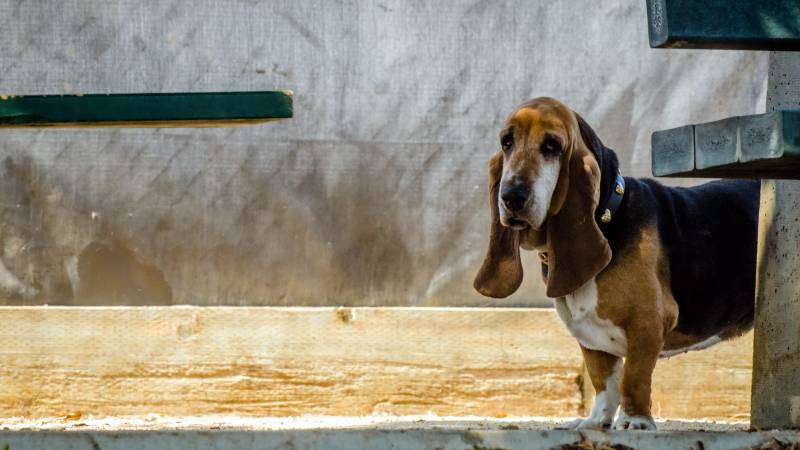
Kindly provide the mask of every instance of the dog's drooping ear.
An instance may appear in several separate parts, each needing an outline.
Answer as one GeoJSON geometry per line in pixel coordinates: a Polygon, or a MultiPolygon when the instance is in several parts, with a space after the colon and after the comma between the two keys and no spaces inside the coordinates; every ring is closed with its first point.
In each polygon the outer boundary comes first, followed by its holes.
{"type": "Polygon", "coordinates": [[[482,265],[473,283],[474,288],[483,295],[496,298],[504,298],[515,292],[519,287],[523,278],[523,270],[520,257],[520,232],[501,225],[498,206],[498,197],[503,168],[503,156],[501,152],[497,152],[489,161],[489,199],[491,214],[490,236],[488,249],[482,265]]]}
{"type": "Polygon", "coordinates": [[[548,256],[547,296],[552,298],[565,296],[575,291],[604,269],[613,257],[607,240],[599,228],[594,217],[598,202],[601,175],[598,163],[582,138],[574,144],[568,163],[568,185],[563,205],[560,210],[548,219],[547,228],[548,256]]]}

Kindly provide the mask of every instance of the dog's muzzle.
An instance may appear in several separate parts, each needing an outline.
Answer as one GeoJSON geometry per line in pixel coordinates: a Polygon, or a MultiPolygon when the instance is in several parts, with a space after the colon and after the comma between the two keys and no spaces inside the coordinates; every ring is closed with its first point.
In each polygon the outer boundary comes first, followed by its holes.
{"type": "Polygon", "coordinates": [[[505,215],[506,226],[516,230],[522,230],[529,227],[530,223],[521,217],[527,206],[530,198],[531,192],[530,188],[526,184],[520,183],[516,183],[503,186],[500,193],[500,199],[505,215]]]}

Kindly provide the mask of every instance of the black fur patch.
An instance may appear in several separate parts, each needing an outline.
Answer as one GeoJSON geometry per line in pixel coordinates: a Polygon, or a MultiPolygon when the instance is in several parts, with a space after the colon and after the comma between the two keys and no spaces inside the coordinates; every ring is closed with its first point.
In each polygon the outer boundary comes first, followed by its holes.
{"type": "Polygon", "coordinates": [[[729,180],[715,181],[691,188],[666,187],[655,181],[626,178],[627,187],[625,197],[614,221],[604,230],[613,251],[622,247],[638,235],[638,231],[651,224],[656,224],[663,249],[669,261],[671,290],[680,309],[676,331],[706,339],[713,335],[728,337],[742,333],[752,328],[754,308],[757,235],[760,183],[756,180],[729,180]]]}

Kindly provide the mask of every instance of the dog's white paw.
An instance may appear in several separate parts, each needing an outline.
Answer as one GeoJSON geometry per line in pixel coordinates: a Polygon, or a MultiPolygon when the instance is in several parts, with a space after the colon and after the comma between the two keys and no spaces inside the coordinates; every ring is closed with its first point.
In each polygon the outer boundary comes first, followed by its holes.
{"type": "Polygon", "coordinates": [[[577,429],[577,427],[585,420],[581,418],[579,418],[574,420],[566,422],[559,424],[555,427],[556,429],[565,430],[570,430],[577,429]]]}
{"type": "Polygon", "coordinates": [[[613,428],[615,430],[645,430],[656,431],[657,427],[653,419],[647,416],[628,416],[624,411],[620,411],[618,416],[614,423],[613,428]]]}
{"type": "MultiPolygon", "coordinates": [[[[581,418],[567,423],[562,426],[566,429],[586,429],[605,430],[610,428],[619,405],[619,391],[617,385],[617,381],[618,377],[616,373],[608,377],[607,382],[607,389],[599,392],[596,396],[590,415],[585,418],[581,418]]],[[[617,364],[617,371],[621,365],[617,364]]]]}
{"type": "Polygon", "coordinates": [[[611,422],[596,418],[590,416],[586,418],[579,418],[559,425],[555,428],[560,429],[571,430],[582,429],[605,430],[610,428],[611,422]]]}
{"type": "Polygon", "coordinates": [[[586,417],[588,418],[575,420],[569,423],[572,425],[569,429],[572,430],[608,430],[611,426],[611,421],[606,421],[593,417],[586,417]]]}

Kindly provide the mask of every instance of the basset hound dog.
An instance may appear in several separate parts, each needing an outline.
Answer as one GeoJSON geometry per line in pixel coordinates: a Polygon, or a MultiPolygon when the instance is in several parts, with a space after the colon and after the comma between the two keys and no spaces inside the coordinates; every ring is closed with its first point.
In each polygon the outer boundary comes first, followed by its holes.
{"type": "Polygon", "coordinates": [[[653,180],[620,176],[615,152],[604,146],[598,136],[579,115],[553,98],[535,98],[512,112],[500,134],[500,149],[489,160],[489,182],[491,221],[488,252],[473,285],[483,295],[502,299],[519,288],[523,275],[519,249],[540,251],[547,296],[555,299],[557,313],[581,348],[585,364],[597,394],[589,416],[567,425],[573,428],[656,429],[651,413],[651,377],[658,358],[703,348],[747,332],[753,324],[757,227],[760,190],[759,181],[741,180],[715,181],[691,188],[666,187],[653,180]]]}

